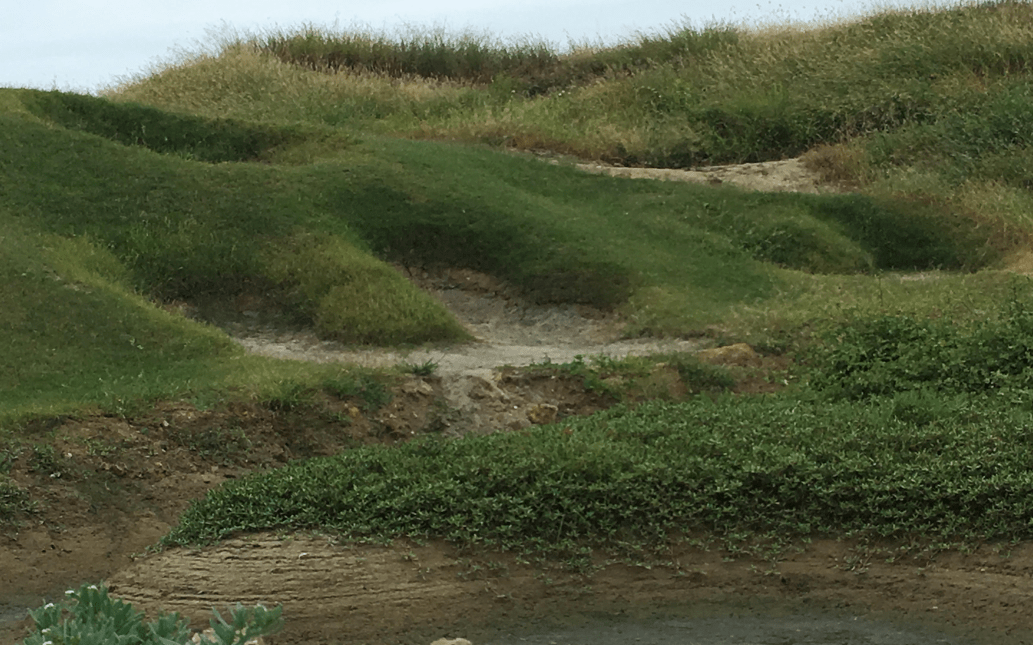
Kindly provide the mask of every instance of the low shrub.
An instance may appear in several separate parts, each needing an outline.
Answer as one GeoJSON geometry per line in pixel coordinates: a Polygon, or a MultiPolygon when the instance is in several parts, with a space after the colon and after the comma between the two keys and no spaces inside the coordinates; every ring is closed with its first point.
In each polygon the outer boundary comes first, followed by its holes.
{"type": "MultiPolygon", "coordinates": [[[[144,622],[144,615],[124,601],[111,598],[104,586],[84,585],[78,589],[66,591],[67,600],[60,604],[49,603],[30,612],[36,631],[23,641],[23,645],[109,645],[114,643],[140,645],[187,645],[192,643],[192,634],[188,624],[178,613],[164,614],[153,622],[144,622]]],[[[216,640],[202,639],[203,645],[242,645],[257,637],[274,633],[282,627],[282,606],[269,610],[262,606],[247,608],[238,603],[231,611],[230,621],[226,621],[214,608],[211,624],[216,640]]]]}
{"type": "Polygon", "coordinates": [[[567,556],[586,546],[617,548],[663,544],[677,531],[706,531],[715,536],[778,535],[788,539],[818,535],[860,535],[904,539],[920,536],[929,541],[1029,539],[1033,518],[1033,477],[1028,470],[1033,409],[1015,407],[1010,399],[985,395],[977,401],[956,398],[941,406],[927,394],[869,403],[810,401],[788,396],[710,399],[702,396],[684,403],[646,402],[632,409],[620,406],[587,418],[566,419],[560,424],[453,441],[433,437],[390,448],[368,447],[229,482],[192,505],[162,542],[165,546],[214,542],[240,531],[330,529],[355,539],[433,538],[567,556]]]}
{"type": "Polygon", "coordinates": [[[827,329],[810,355],[811,387],[833,398],[855,400],[907,392],[976,393],[1006,389],[1028,390],[1033,384],[1033,302],[1013,296],[989,319],[958,325],[946,320],[919,319],[911,316],[882,316],[857,320],[827,329]]]}

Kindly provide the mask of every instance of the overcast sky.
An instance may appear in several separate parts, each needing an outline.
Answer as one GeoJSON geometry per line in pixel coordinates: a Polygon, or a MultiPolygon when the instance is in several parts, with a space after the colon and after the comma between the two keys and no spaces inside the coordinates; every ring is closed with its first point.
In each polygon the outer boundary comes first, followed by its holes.
{"type": "MultiPolygon", "coordinates": [[[[592,2],[581,0],[365,0],[361,2],[318,0],[132,0],[0,0],[0,86],[67,90],[89,92],[117,84],[118,80],[142,73],[184,51],[197,51],[211,40],[210,33],[251,32],[309,24],[342,28],[358,25],[391,32],[404,26],[443,27],[455,33],[468,29],[508,38],[538,36],[562,49],[571,41],[612,43],[640,32],[651,33],[686,22],[698,27],[713,22],[749,23],[790,21],[805,22],[870,13],[877,8],[924,6],[927,0],[608,0],[592,2]]],[[[937,4],[956,4],[947,0],[932,0],[937,4]]]]}

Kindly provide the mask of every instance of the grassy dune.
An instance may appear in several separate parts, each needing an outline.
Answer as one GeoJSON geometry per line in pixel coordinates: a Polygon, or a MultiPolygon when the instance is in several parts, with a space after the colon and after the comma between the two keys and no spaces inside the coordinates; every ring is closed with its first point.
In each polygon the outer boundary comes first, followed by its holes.
{"type": "Polygon", "coordinates": [[[201,114],[334,125],[415,138],[442,138],[524,149],[547,149],[621,164],[672,167],[769,160],[802,155],[831,179],[859,186],[869,193],[933,204],[938,211],[994,223],[1009,235],[1029,232],[1030,114],[1033,9],[1029,3],[1007,1],[968,5],[946,10],[893,11],[858,20],[811,27],[781,26],[750,30],[726,26],[676,28],[606,49],[584,48],[562,55],[535,41],[502,43],[485,36],[410,32],[397,35],[305,29],[229,39],[218,54],[199,55],[111,92],[111,97],[201,114]]]}
{"type": "MultiPolygon", "coordinates": [[[[997,2],[932,11],[889,12],[850,22],[810,27],[676,29],[609,48],[558,53],[535,41],[506,43],[469,35],[337,33],[311,28],[227,40],[216,51],[186,57],[98,96],[0,89],[0,390],[0,421],[86,409],[128,410],[155,398],[241,391],[263,396],[352,379],[352,371],[245,357],[221,331],[165,313],[164,302],[256,295],[327,337],[360,344],[396,345],[463,340],[466,333],[442,306],[412,286],[392,265],[470,267],[504,279],[540,302],[581,302],[622,313],[631,334],[712,335],[778,349],[793,347],[814,378],[776,401],[736,400],[629,411],[578,422],[571,443],[491,438],[459,449],[426,442],[379,460],[407,460],[455,449],[461,473],[405,466],[417,488],[453,491],[456,481],[481,482],[482,450],[525,454],[540,470],[498,460],[496,474],[506,485],[477,498],[464,489],[463,526],[513,524],[502,543],[654,537],[683,524],[727,532],[789,530],[777,517],[781,496],[793,498],[796,532],[849,530],[897,536],[925,530],[941,538],[1027,538],[1022,417],[1007,414],[1028,409],[1027,315],[1031,284],[1001,269],[1029,258],[1033,182],[1033,4],[997,2]],[[679,167],[801,156],[828,180],[854,189],[843,195],[758,194],[738,189],[610,178],[512,153],[540,149],[628,165],[679,167]],[[590,482],[542,513],[606,519],[554,536],[534,534],[517,516],[526,505],[518,493],[576,481],[590,482]],[[799,494],[819,480],[830,487],[843,475],[862,493],[832,510],[805,504],[799,494]],[[930,445],[925,480],[888,506],[884,482],[913,481],[909,455],[930,445]],[[637,518],[656,506],[674,509],[661,523],[617,527],[602,510],[618,506],[637,518]],[[979,504],[1007,487],[1008,520],[994,526],[979,504]],[[999,479],[957,473],[999,448],[999,479]],[[653,452],[652,440],[710,446],[710,454],[653,452]],[[900,518],[930,504],[943,511],[943,523],[909,524],[900,518]],[[721,443],[750,428],[764,455],[721,443]],[[730,473],[709,494],[685,483],[718,471],[730,473]],[[724,418],[706,437],[678,419],[724,418]],[[700,503],[720,505],[725,515],[693,515],[684,510],[700,503]],[[972,327],[998,310],[1001,327],[972,327]],[[675,481],[680,497],[650,496],[675,481]],[[948,489],[938,503],[914,491],[948,489]],[[790,428],[780,422],[789,409],[803,411],[790,428]],[[885,439],[887,448],[857,439],[868,432],[885,439]],[[953,321],[942,329],[923,328],[929,318],[953,321]],[[607,454],[613,432],[630,439],[607,454]],[[840,452],[822,452],[828,438],[840,452]]],[[[220,491],[192,512],[207,527],[215,515],[235,519],[258,489],[274,508],[232,527],[338,525],[339,516],[298,513],[274,494],[280,473],[220,491]]],[[[442,525],[396,522],[442,502],[409,498],[374,511],[384,522],[365,531],[458,535],[442,525]]],[[[345,482],[350,456],[301,468],[305,477],[345,482]]],[[[175,540],[211,539],[222,534],[191,534],[187,520],[175,540]]],[[[360,485],[376,491],[384,471],[360,485]]]]}

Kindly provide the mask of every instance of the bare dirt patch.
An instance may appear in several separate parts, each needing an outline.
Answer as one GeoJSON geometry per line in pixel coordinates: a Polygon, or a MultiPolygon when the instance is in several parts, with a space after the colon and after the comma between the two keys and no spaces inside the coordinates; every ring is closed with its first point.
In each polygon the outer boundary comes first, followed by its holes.
{"type": "Polygon", "coordinates": [[[90,416],[47,420],[25,433],[34,439],[3,455],[11,478],[40,504],[40,511],[0,530],[0,643],[13,642],[26,608],[63,597],[64,590],[84,582],[96,582],[125,567],[171,529],[188,505],[225,481],[286,464],[291,460],[328,455],[366,444],[392,444],[428,433],[482,432],[505,425],[473,426],[481,418],[496,424],[507,418],[513,428],[591,413],[613,405],[614,399],[586,390],[580,378],[547,373],[523,374],[513,368],[498,371],[490,380],[463,392],[471,401],[469,409],[448,407],[444,378],[401,377],[389,391],[390,399],[375,408],[360,398],[340,398],[324,395],[287,410],[268,403],[223,403],[204,410],[186,402],[165,403],[130,417],[90,416]]]}
{"type": "Polygon", "coordinates": [[[769,192],[791,192],[814,193],[840,192],[840,190],[822,179],[820,174],[809,168],[801,158],[746,164],[715,166],[691,170],[619,167],[595,163],[579,163],[576,167],[587,172],[634,179],[649,179],[665,181],[676,181],[714,185],[727,184],[750,190],[769,192]]]}
{"type": "Polygon", "coordinates": [[[221,606],[241,600],[247,603],[283,603],[288,626],[275,643],[427,643],[444,636],[462,636],[476,643],[489,643],[515,626],[593,612],[648,616],[660,612],[690,614],[709,602],[715,614],[747,616],[760,613],[765,604],[745,601],[759,598],[780,603],[789,625],[794,611],[839,611],[846,621],[890,612],[911,624],[952,627],[960,642],[1022,642],[1033,623],[1025,608],[1032,592],[1033,550],[1024,546],[1005,558],[991,552],[940,557],[935,560],[909,559],[891,564],[877,558],[867,562],[852,543],[822,540],[776,562],[687,547],[674,550],[667,566],[646,567],[612,563],[586,578],[555,564],[525,564],[511,554],[465,551],[440,543],[422,545],[400,542],[387,546],[339,544],[332,536],[259,534],[240,537],[203,550],[172,550],[133,564],[109,579],[114,592],[149,610],[177,610],[201,620],[211,605],[221,606]]]}
{"type": "MultiPolygon", "coordinates": [[[[583,386],[551,374],[535,379],[516,375],[514,368],[538,364],[561,364],[597,356],[616,358],[671,352],[696,351],[707,344],[699,339],[624,339],[621,335],[624,325],[617,315],[582,305],[538,305],[525,299],[519,292],[489,275],[465,269],[450,269],[432,273],[424,270],[396,267],[405,276],[446,305],[477,340],[471,343],[400,350],[351,346],[318,338],[312,330],[284,324],[279,316],[269,313],[254,297],[216,311],[183,306],[184,313],[216,323],[251,353],[282,359],[356,364],[368,367],[425,366],[434,371],[433,394],[438,404],[438,423],[452,434],[480,433],[503,429],[518,429],[550,417],[546,405],[558,409],[560,418],[569,414],[595,411],[614,403],[599,396],[586,396],[583,386]]],[[[419,385],[417,391],[429,394],[428,385],[419,385]]]]}
{"type": "Polygon", "coordinates": [[[443,303],[475,337],[476,342],[449,346],[395,350],[355,347],[320,339],[311,330],[282,324],[275,317],[261,316],[261,307],[250,302],[233,310],[223,310],[217,315],[188,310],[189,314],[213,321],[251,352],[277,358],[322,362],[342,362],[374,367],[386,367],[401,364],[435,363],[437,374],[452,376],[477,373],[503,366],[524,366],[535,363],[566,363],[578,356],[605,356],[616,357],[674,351],[693,351],[703,346],[699,340],[671,339],[624,339],[621,334],[624,325],[617,315],[582,305],[540,305],[530,302],[514,289],[490,276],[466,269],[449,269],[432,273],[425,270],[397,267],[400,272],[443,303]]]}

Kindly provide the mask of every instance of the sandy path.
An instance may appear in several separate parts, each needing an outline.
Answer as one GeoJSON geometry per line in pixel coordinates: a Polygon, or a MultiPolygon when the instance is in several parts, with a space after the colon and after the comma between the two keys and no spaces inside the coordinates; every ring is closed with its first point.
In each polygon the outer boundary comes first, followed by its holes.
{"type": "Polygon", "coordinates": [[[594,163],[578,163],[575,167],[587,172],[634,179],[648,179],[664,181],[677,181],[712,185],[729,184],[750,190],[769,192],[792,192],[813,193],[838,192],[838,189],[823,183],[818,174],[808,168],[800,158],[757,163],[706,167],[692,170],[620,167],[594,163]]]}
{"type": "Polygon", "coordinates": [[[436,373],[448,377],[467,375],[502,366],[524,366],[536,363],[567,363],[579,356],[619,357],[666,352],[693,351],[701,347],[700,341],[677,339],[621,339],[621,323],[617,318],[587,307],[571,305],[537,306],[524,301],[487,276],[466,270],[451,270],[432,280],[423,280],[426,290],[440,300],[475,337],[477,342],[446,346],[399,350],[376,348],[358,348],[320,339],[307,330],[278,330],[274,328],[237,324],[228,328],[233,338],[250,352],[270,357],[318,362],[346,362],[372,367],[387,367],[402,363],[417,364],[432,362],[437,365],[436,373]]]}

